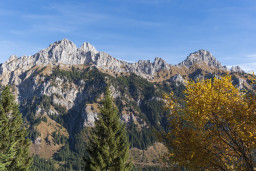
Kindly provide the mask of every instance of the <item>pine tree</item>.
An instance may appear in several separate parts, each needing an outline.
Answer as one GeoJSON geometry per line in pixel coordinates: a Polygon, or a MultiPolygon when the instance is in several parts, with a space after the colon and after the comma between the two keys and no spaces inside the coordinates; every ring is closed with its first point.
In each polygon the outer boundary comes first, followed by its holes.
{"type": "Polygon", "coordinates": [[[11,160],[9,159],[13,159],[15,155],[16,151],[14,149],[14,145],[15,147],[16,143],[9,144],[7,141],[3,141],[6,136],[8,133],[6,129],[5,129],[8,125],[7,126],[8,122],[6,121],[8,121],[7,117],[3,118],[4,117],[1,117],[0,126],[0,141],[1,139],[0,146],[0,170],[4,170],[8,169],[6,167],[11,164],[11,160]]]}
{"type": "Polygon", "coordinates": [[[0,137],[0,166],[4,166],[2,170],[29,170],[32,163],[32,159],[29,155],[29,150],[30,140],[26,139],[27,135],[26,129],[24,127],[21,113],[19,111],[19,107],[15,100],[13,95],[11,94],[9,86],[5,86],[2,91],[0,101],[0,122],[1,126],[0,137]]]}
{"type": "Polygon", "coordinates": [[[92,130],[89,139],[89,143],[87,148],[86,169],[87,170],[97,171],[100,170],[122,171],[131,170],[132,168],[131,162],[129,162],[129,145],[126,132],[125,127],[120,121],[120,117],[117,107],[113,104],[113,100],[110,94],[109,88],[108,87],[105,93],[105,98],[102,102],[103,106],[100,109],[100,113],[98,114],[98,118],[95,122],[95,126],[92,130]]]}

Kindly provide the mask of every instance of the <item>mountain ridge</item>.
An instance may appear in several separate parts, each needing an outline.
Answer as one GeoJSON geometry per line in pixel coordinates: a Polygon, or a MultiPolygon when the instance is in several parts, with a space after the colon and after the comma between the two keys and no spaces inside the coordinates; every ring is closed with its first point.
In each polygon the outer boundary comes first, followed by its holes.
{"type": "MultiPolygon", "coordinates": [[[[150,60],[139,60],[138,62],[132,63],[117,59],[106,53],[97,51],[95,47],[89,43],[85,42],[78,48],[74,43],[67,39],[62,39],[64,40],[57,41],[45,49],[41,50],[33,55],[31,56],[23,56],[18,58],[17,56],[13,55],[5,62],[0,65],[0,75],[4,72],[11,72],[19,68],[23,70],[27,70],[37,65],[47,66],[48,64],[55,65],[61,64],[74,65],[84,64],[87,65],[93,65],[101,69],[106,70],[111,70],[118,73],[122,72],[125,73],[131,73],[131,72],[148,79],[153,79],[155,73],[161,70],[169,70],[171,66],[184,66],[188,68],[195,64],[204,64],[210,67],[214,67],[219,69],[228,70],[227,67],[221,65],[221,64],[209,51],[205,50],[199,50],[195,52],[190,54],[184,61],[179,63],[176,65],[168,64],[163,58],[156,57],[152,63],[150,60]]],[[[241,69],[239,71],[243,72],[241,69]]],[[[230,71],[234,71],[234,69],[230,71]]]]}

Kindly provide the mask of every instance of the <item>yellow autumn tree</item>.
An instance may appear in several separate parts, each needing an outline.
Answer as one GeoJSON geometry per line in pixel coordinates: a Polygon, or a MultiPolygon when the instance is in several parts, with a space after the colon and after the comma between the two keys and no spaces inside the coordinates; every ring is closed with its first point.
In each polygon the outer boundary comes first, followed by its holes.
{"type": "Polygon", "coordinates": [[[191,169],[226,170],[253,170],[256,166],[256,95],[252,92],[240,92],[232,83],[231,76],[225,76],[218,79],[217,78],[195,82],[189,82],[186,87],[184,100],[178,100],[174,98],[173,94],[165,95],[166,103],[166,107],[171,110],[170,119],[170,130],[162,140],[168,148],[168,157],[174,164],[191,169]]]}

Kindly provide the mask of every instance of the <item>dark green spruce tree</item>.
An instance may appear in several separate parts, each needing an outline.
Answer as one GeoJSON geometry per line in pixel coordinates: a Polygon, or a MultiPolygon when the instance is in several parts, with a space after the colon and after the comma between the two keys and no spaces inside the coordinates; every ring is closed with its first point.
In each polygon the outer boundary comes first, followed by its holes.
{"type": "Polygon", "coordinates": [[[127,171],[132,169],[132,165],[129,159],[129,147],[130,145],[128,141],[125,125],[121,123],[120,119],[120,115],[118,114],[118,110],[113,101],[112,97],[111,97],[109,88],[107,88],[105,94],[105,98],[102,102],[102,106],[98,115],[98,119],[95,122],[95,127],[93,128],[89,137],[89,142],[87,148],[87,155],[85,160],[86,164],[86,170],[95,171],[109,170],[110,171],[127,171]]]}
{"type": "Polygon", "coordinates": [[[9,86],[7,86],[2,89],[0,100],[0,126],[1,124],[0,133],[0,164],[1,170],[14,170],[21,171],[19,170],[25,171],[30,169],[32,163],[32,159],[29,155],[29,150],[30,140],[26,139],[27,135],[26,129],[24,128],[22,116],[19,110],[19,106],[15,101],[14,97],[11,92],[9,86]]]}
{"type": "Polygon", "coordinates": [[[15,141],[14,143],[10,144],[7,142],[3,141],[5,137],[9,135],[8,131],[7,131],[6,127],[8,127],[8,118],[5,116],[0,116],[1,117],[0,122],[0,141],[1,139],[0,146],[0,170],[7,170],[7,167],[11,164],[11,160],[13,159],[16,153],[16,150],[15,152],[14,147],[16,145],[15,141]]]}

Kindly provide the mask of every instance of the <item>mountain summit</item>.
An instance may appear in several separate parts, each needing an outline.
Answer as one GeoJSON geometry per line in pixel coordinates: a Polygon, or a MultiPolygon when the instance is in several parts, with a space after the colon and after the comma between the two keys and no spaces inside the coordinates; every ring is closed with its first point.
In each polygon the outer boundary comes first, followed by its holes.
{"type": "Polygon", "coordinates": [[[214,67],[220,69],[225,69],[226,71],[226,67],[221,64],[209,51],[205,50],[199,50],[195,52],[190,54],[184,61],[178,64],[178,66],[183,66],[190,67],[195,64],[205,64],[211,67],[214,67]]]}

